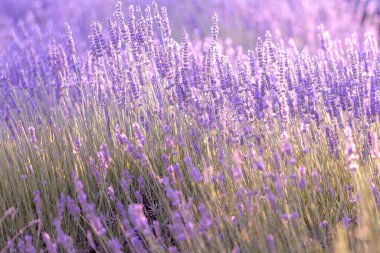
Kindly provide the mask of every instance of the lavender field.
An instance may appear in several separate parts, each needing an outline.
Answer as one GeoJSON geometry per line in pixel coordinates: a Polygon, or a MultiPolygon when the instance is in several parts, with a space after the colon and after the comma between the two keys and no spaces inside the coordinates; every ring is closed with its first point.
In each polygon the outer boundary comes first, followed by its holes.
{"type": "Polygon", "coordinates": [[[283,252],[380,252],[380,55],[378,47],[380,5],[375,1],[336,0],[326,1],[296,0],[206,0],[162,1],[72,0],[0,0],[0,253],[113,252],[225,252],[229,253],[258,252],[278,253],[283,252]]]}

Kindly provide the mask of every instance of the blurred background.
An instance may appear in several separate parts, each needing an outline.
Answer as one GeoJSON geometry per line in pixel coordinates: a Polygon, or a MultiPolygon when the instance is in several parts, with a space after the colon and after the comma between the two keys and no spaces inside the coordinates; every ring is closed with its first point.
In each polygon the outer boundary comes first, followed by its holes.
{"type": "MultiPolygon", "coordinates": [[[[302,47],[309,42],[315,42],[317,35],[317,26],[322,22],[332,36],[343,37],[352,33],[372,29],[378,34],[379,26],[380,0],[157,0],[158,4],[167,6],[174,36],[178,37],[183,26],[190,35],[204,37],[209,35],[213,13],[217,13],[220,21],[221,35],[222,39],[229,39],[235,43],[251,49],[258,36],[263,36],[266,30],[270,30],[274,36],[281,37],[285,39],[293,38],[298,46],[302,47]]],[[[17,32],[25,32],[27,36],[34,36],[43,31],[44,37],[63,30],[63,26],[66,21],[71,25],[76,38],[83,36],[86,41],[91,21],[99,20],[105,23],[106,18],[111,16],[116,0],[0,0],[0,49],[8,44],[17,32]]],[[[139,5],[143,6],[152,2],[145,0],[123,0],[125,11],[129,4],[139,5]]]]}

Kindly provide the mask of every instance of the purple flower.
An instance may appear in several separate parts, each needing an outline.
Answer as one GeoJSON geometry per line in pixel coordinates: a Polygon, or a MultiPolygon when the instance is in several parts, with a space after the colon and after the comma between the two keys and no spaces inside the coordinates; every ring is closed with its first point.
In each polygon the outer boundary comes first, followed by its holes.
{"type": "Polygon", "coordinates": [[[178,253],[179,252],[177,248],[175,246],[171,246],[168,248],[168,252],[171,253],[178,253]]]}
{"type": "Polygon", "coordinates": [[[300,216],[298,212],[296,211],[294,212],[292,212],[289,216],[290,219],[295,219],[296,220],[300,218],[300,216]]]}
{"type": "Polygon", "coordinates": [[[34,170],[32,165],[29,165],[27,168],[28,172],[32,175],[34,175],[34,170]]]}
{"type": "Polygon", "coordinates": [[[104,175],[105,175],[109,165],[110,164],[112,160],[109,154],[108,149],[106,144],[102,144],[100,148],[100,150],[97,154],[99,161],[101,167],[102,167],[104,175]]]}
{"type": "Polygon", "coordinates": [[[176,211],[172,213],[172,223],[170,226],[170,228],[172,232],[175,236],[175,239],[179,242],[186,240],[187,236],[186,230],[183,224],[182,218],[180,213],[176,211]]]}
{"type": "Polygon", "coordinates": [[[100,184],[101,184],[103,180],[101,174],[100,174],[98,169],[93,158],[91,156],[89,159],[89,164],[90,170],[93,175],[95,178],[97,183],[100,184]]]}
{"type": "Polygon", "coordinates": [[[144,178],[140,175],[138,178],[138,181],[139,189],[144,189],[145,187],[145,182],[144,178]]]}
{"type": "Polygon", "coordinates": [[[66,205],[66,197],[62,192],[60,198],[57,202],[57,208],[58,218],[61,219],[62,219],[64,210],[66,205]]]}
{"type": "Polygon", "coordinates": [[[139,125],[136,123],[134,123],[133,126],[138,146],[140,147],[144,146],[145,142],[145,139],[139,125]]]}
{"type": "Polygon", "coordinates": [[[236,183],[240,182],[243,178],[243,174],[242,169],[240,166],[235,166],[232,170],[232,177],[235,183],[236,183]]]}
{"type": "Polygon", "coordinates": [[[79,154],[80,152],[80,150],[82,146],[81,140],[80,142],[79,138],[75,138],[73,144],[74,148],[73,149],[73,153],[75,154],[79,154]]]}
{"type": "Polygon", "coordinates": [[[37,213],[39,218],[43,217],[42,216],[42,205],[41,201],[40,192],[41,191],[38,190],[34,191],[34,201],[36,208],[37,213]]]}
{"type": "Polygon", "coordinates": [[[31,126],[31,127],[28,128],[29,134],[29,138],[32,143],[35,144],[37,143],[37,139],[36,135],[35,128],[31,126]]]}
{"type": "Polygon", "coordinates": [[[178,164],[177,163],[172,166],[174,167],[172,167],[177,178],[180,182],[184,182],[185,180],[185,179],[182,173],[178,164]]]}
{"type": "Polygon", "coordinates": [[[164,38],[168,40],[171,34],[171,30],[168,16],[166,7],[161,7],[162,17],[162,23],[164,38]]]}
{"type": "Polygon", "coordinates": [[[73,219],[77,221],[79,219],[80,211],[80,207],[76,204],[75,200],[68,196],[66,197],[67,201],[67,207],[70,213],[70,214],[75,218],[73,219]]]}
{"type": "Polygon", "coordinates": [[[138,203],[143,203],[143,197],[140,191],[138,190],[136,191],[135,192],[135,196],[137,200],[138,203]]]}
{"type": "Polygon", "coordinates": [[[134,236],[133,236],[131,240],[131,243],[134,248],[136,252],[142,253],[146,253],[148,252],[145,248],[142,242],[139,238],[140,237],[134,236]]]}
{"type": "Polygon", "coordinates": [[[320,225],[322,228],[326,228],[328,224],[329,223],[325,220],[321,222],[320,225]]]}
{"type": "Polygon", "coordinates": [[[350,224],[351,220],[347,213],[345,213],[342,219],[343,226],[347,229],[348,229],[350,224]]]}
{"type": "Polygon", "coordinates": [[[67,252],[71,253],[75,253],[76,251],[74,248],[74,243],[73,239],[62,230],[61,225],[61,221],[60,219],[56,219],[52,222],[55,227],[57,235],[57,241],[67,252]]]}
{"type": "Polygon", "coordinates": [[[335,198],[335,194],[332,188],[327,184],[326,187],[328,192],[331,199],[334,199],[335,198]]]}
{"type": "Polygon", "coordinates": [[[237,217],[235,216],[231,216],[231,220],[232,224],[236,225],[234,226],[238,225],[239,222],[237,217]]]}
{"type": "Polygon", "coordinates": [[[108,245],[112,252],[115,253],[123,253],[121,244],[120,243],[118,239],[117,238],[113,238],[115,239],[112,239],[108,241],[108,245]]]}
{"type": "Polygon", "coordinates": [[[114,189],[112,185],[111,184],[108,188],[108,195],[111,201],[115,201],[116,198],[114,189]]]}
{"type": "Polygon", "coordinates": [[[93,56],[99,58],[103,56],[105,51],[106,46],[106,42],[104,37],[102,33],[102,25],[98,22],[94,22],[91,26],[91,34],[92,44],[91,48],[93,56]]]}
{"type": "Polygon", "coordinates": [[[44,242],[45,242],[47,250],[50,253],[56,253],[58,252],[58,248],[56,243],[53,242],[49,234],[45,232],[43,232],[42,237],[44,242]]]}
{"type": "Polygon", "coordinates": [[[120,184],[124,192],[125,195],[126,193],[127,197],[130,193],[129,189],[129,185],[125,179],[123,177],[120,182],[120,184]]]}
{"type": "Polygon", "coordinates": [[[289,141],[288,139],[289,137],[287,133],[285,132],[283,132],[281,136],[281,139],[283,143],[283,150],[284,154],[285,154],[289,157],[291,156],[292,152],[292,146],[289,141]]]}
{"type": "Polygon", "coordinates": [[[26,252],[25,243],[24,239],[22,238],[20,238],[19,240],[18,238],[17,247],[19,251],[19,252],[24,253],[26,252]]]}
{"type": "Polygon", "coordinates": [[[134,146],[132,143],[124,133],[121,133],[120,127],[117,126],[116,129],[116,140],[118,145],[122,147],[124,152],[128,153],[130,155],[134,158],[135,158],[139,155],[135,153],[138,151],[136,151],[134,146]]]}
{"type": "Polygon", "coordinates": [[[28,233],[27,235],[25,235],[26,248],[26,252],[29,253],[36,253],[36,250],[32,242],[32,238],[33,240],[32,235],[31,237],[28,233]]]}
{"type": "Polygon", "coordinates": [[[219,29],[218,24],[218,18],[216,13],[215,13],[212,18],[212,26],[211,30],[212,40],[213,45],[215,46],[218,38],[219,29]]]}
{"type": "Polygon", "coordinates": [[[264,171],[265,169],[265,163],[260,157],[259,159],[254,161],[254,163],[257,169],[261,171],[264,171]]]}
{"type": "Polygon", "coordinates": [[[139,204],[130,204],[128,208],[128,213],[130,220],[132,223],[135,229],[140,231],[146,234],[150,233],[150,228],[148,224],[148,221],[144,213],[143,209],[143,205],[139,204]]]}
{"type": "Polygon", "coordinates": [[[300,170],[300,174],[299,187],[300,189],[304,189],[305,188],[307,183],[306,180],[306,168],[304,167],[302,167],[298,170],[300,170]]]}
{"type": "Polygon", "coordinates": [[[91,204],[87,202],[87,197],[83,189],[83,185],[81,181],[77,179],[76,184],[76,189],[79,202],[82,209],[86,217],[90,223],[93,229],[97,235],[101,236],[105,235],[107,231],[106,230],[103,225],[99,217],[97,216],[96,211],[94,204],[91,204]]]}
{"type": "Polygon", "coordinates": [[[277,199],[276,196],[271,193],[267,193],[266,196],[273,209],[277,212],[277,211],[279,207],[276,200],[277,199]]]}
{"type": "Polygon", "coordinates": [[[282,198],[284,196],[283,187],[282,181],[281,177],[277,177],[276,181],[275,182],[275,187],[276,193],[279,198],[282,198]]]}
{"type": "Polygon", "coordinates": [[[223,192],[225,191],[224,178],[224,177],[221,171],[220,170],[217,174],[217,181],[223,192]]]}
{"type": "Polygon", "coordinates": [[[124,169],[122,173],[122,177],[125,179],[127,184],[130,185],[132,184],[133,176],[132,177],[129,173],[129,170],[128,169],[124,169]]]}
{"type": "Polygon", "coordinates": [[[76,55],[75,47],[75,43],[73,37],[70,25],[67,23],[65,23],[65,32],[67,44],[68,47],[71,55],[74,56],[76,55]]]}
{"type": "Polygon", "coordinates": [[[198,167],[192,166],[190,169],[190,175],[194,181],[195,183],[199,183],[204,180],[203,179],[203,178],[201,174],[197,168],[198,167]]]}
{"type": "Polygon", "coordinates": [[[372,181],[370,181],[370,186],[375,199],[377,204],[378,208],[380,208],[379,202],[380,200],[380,195],[378,190],[374,182],[372,181]]]}
{"type": "Polygon", "coordinates": [[[271,234],[270,234],[266,236],[266,241],[268,249],[269,247],[270,252],[275,252],[276,250],[275,240],[273,235],[271,234]]]}
{"type": "Polygon", "coordinates": [[[206,231],[213,223],[212,216],[211,218],[211,213],[207,210],[205,205],[204,204],[200,204],[198,207],[199,215],[200,213],[201,218],[198,225],[198,231],[203,234],[207,232],[206,231]]]}
{"type": "Polygon", "coordinates": [[[166,197],[169,199],[172,206],[177,207],[181,204],[182,200],[182,196],[180,192],[173,189],[171,187],[166,177],[163,178],[163,179],[165,187],[166,197]]]}
{"type": "Polygon", "coordinates": [[[169,136],[167,136],[165,140],[165,145],[169,150],[173,148],[175,144],[173,137],[169,136]]]}
{"type": "Polygon", "coordinates": [[[374,174],[375,177],[379,175],[379,168],[377,165],[376,167],[373,174],[374,174]]]}
{"type": "Polygon", "coordinates": [[[14,243],[14,241],[10,239],[8,239],[7,242],[7,247],[10,253],[15,253],[16,251],[14,243]]]}

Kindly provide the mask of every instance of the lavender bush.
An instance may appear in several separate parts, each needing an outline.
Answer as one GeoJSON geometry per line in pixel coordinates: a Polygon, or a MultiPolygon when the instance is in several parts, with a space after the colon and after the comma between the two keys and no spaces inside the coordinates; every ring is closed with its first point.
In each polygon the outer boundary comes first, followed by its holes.
{"type": "MultiPolygon", "coordinates": [[[[379,24],[376,15],[375,0],[360,1],[356,0],[335,0],[323,1],[301,0],[286,0],[282,1],[274,0],[210,0],[206,1],[198,0],[157,0],[158,5],[166,5],[171,23],[174,38],[180,40],[180,31],[184,27],[195,41],[198,37],[203,38],[209,35],[209,22],[212,15],[217,12],[222,24],[220,28],[223,35],[220,40],[227,40],[237,46],[242,46],[250,49],[258,36],[262,36],[267,30],[271,30],[274,36],[286,39],[293,38],[299,46],[313,46],[317,36],[316,28],[321,22],[327,27],[332,35],[347,36],[358,29],[361,22],[367,29],[375,29],[374,24],[379,24]],[[358,22],[352,22],[355,17],[358,22]]],[[[56,37],[56,29],[62,30],[65,22],[73,24],[72,28],[78,43],[86,42],[91,23],[96,19],[106,25],[107,17],[112,15],[115,0],[18,0],[1,0],[0,5],[0,37],[2,41],[0,48],[4,47],[12,41],[17,29],[22,29],[30,26],[33,34],[38,27],[51,37],[51,33],[56,37]]],[[[143,7],[151,2],[150,0],[132,0],[127,3],[139,4],[143,7]]]]}
{"type": "MultiPolygon", "coordinates": [[[[379,174],[380,94],[380,61],[375,34],[370,31],[360,31],[354,26],[347,29],[356,32],[346,38],[332,35],[322,24],[305,30],[315,32],[317,39],[303,37],[305,45],[301,51],[298,41],[265,31],[247,51],[224,41],[219,15],[210,16],[210,33],[202,39],[183,29],[178,32],[169,20],[169,9],[156,3],[124,6],[118,1],[112,14],[105,22],[92,21],[89,36],[74,36],[74,23],[67,23],[57,33],[44,33],[38,25],[26,26],[20,25],[14,30],[13,39],[1,53],[0,72],[0,252],[302,252],[377,252],[380,247],[380,178],[379,174]]],[[[329,27],[335,35],[340,34],[337,27],[329,27]]]]}

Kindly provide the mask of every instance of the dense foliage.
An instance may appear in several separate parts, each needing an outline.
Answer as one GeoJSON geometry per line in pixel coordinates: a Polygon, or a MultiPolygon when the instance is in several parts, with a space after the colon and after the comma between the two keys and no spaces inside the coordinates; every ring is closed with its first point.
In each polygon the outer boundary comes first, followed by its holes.
{"type": "Polygon", "coordinates": [[[124,11],[119,1],[111,18],[105,24],[93,21],[88,42],[75,40],[69,23],[65,25],[64,37],[45,36],[39,28],[20,26],[14,42],[0,62],[0,246],[1,252],[306,252],[378,252],[380,248],[380,178],[379,174],[380,98],[380,61],[376,39],[372,33],[355,34],[343,40],[333,40],[323,25],[314,28],[319,38],[318,44],[310,45],[300,52],[295,42],[267,32],[257,42],[255,49],[246,51],[220,39],[218,16],[213,15],[210,37],[192,40],[183,28],[180,40],[174,40],[166,8],[153,3],[144,7],[131,5],[124,11]]]}

